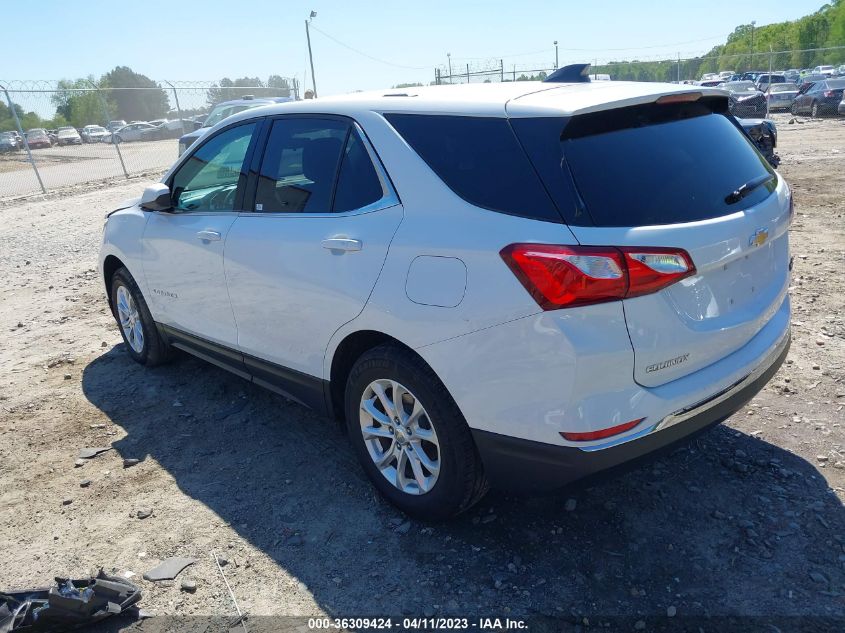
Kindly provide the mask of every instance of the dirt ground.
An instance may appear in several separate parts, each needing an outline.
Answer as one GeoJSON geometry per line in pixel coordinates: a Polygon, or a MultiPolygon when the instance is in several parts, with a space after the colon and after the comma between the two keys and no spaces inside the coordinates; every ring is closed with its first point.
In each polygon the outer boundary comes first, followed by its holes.
{"type": "Polygon", "coordinates": [[[668,616],[845,616],[845,431],[842,412],[845,405],[845,120],[825,120],[791,124],[779,116],[781,171],[795,189],[796,215],[792,229],[794,340],[787,364],[753,402],[721,426],[659,461],[590,488],[534,499],[491,493],[469,513],[447,524],[427,525],[408,520],[375,495],[334,423],[203,362],[182,355],[172,364],[148,371],[129,360],[107,306],[95,266],[104,212],[141,191],[143,180],[0,208],[0,367],[0,588],[50,583],[55,575],[79,576],[100,567],[132,575],[144,592],[142,606],[160,616],[233,616],[235,609],[212,554],[228,560],[223,571],[242,610],[252,615],[412,615],[551,616],[601,629],[620,615],[651,628],[668,616]],[[140,576],[170,555],[198,559],[175,582],[151,583],[140,576]],[[74,465],[80,447],[113,447],[80,467],[74,465]],[[194,594],[181,589],[184,578],[198,583],[194,594]],[[139,458],[141,463],[124,469],[123,458],[139,458]]]}

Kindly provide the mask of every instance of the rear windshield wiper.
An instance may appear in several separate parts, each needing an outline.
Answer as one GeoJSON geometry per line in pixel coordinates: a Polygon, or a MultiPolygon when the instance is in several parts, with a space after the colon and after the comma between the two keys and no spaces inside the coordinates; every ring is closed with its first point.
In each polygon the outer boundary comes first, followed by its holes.
{"type": "Polygon", "coordinates": [[[743,199],[752,193],[756,189],[774,179],[774,174],[770,173],[750,180],[733,191],[724,199],[727,204],[733,204],[743,199]]]}

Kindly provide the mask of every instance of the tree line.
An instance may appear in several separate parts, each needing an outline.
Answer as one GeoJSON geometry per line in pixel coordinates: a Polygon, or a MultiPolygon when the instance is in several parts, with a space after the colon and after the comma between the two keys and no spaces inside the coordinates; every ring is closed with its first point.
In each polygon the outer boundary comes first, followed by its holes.
{"type": "Polygon", "coordinates": [[[752,70],[768,70],[771,61],[772,70],[778,70],[811,68],[820,64],[845,64],[845,49],[822,51],[811,51],[806,49],[845,47],[845,0],[832,0],[813,13],[796,20],[760,26],[748,24],[738,26],[728,37],[726,43],[716,46],[702,56],[680,61],[680,74],[678,60],[643,61],[633,60],[616,61],[600,66],[591,72],[608,73],[616,80],[655,81],[673,81],[679,79],[699,79],[703,74],[725,70],[745,71],[752,70]],[[770,51],[790,51],[770,56],[770,51]]]}
{"type": "MultiPolygon", "coordinates": [[[[257,77],[224,78],[209,87],[196,88],[205,92],[204,105],[177,109],[172,89],[124,66],[118,66],[98,78],[91,75],[85,78],[60,80],[50,98],[51,106],[55,108],[54,116],[45,118],[33,111],[25,111],[18,102],[13,105],[24,130],[39,127],[51,129],[67,125],[79,128],[91,124],[105,125],[109,120],[144,121],[167,117],[188,116],[207,111],[219,102],[240,98],[248,93],[256,97],[291,97],[295,89],[286,78],[272,74],[266,82],[257,77]]],[[[16,129],[11,110],[5,103],[0,103],[0,131],[16,129]]]]}

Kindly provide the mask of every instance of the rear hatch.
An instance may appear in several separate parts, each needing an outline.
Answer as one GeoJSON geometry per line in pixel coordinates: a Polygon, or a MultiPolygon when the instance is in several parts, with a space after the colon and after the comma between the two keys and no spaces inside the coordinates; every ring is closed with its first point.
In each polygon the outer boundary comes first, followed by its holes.
{"type": "Polygon", "coordinates": [[[624,314],[635,357],[635,381],[649,387],[661,385],[712,364],[742,347],[764,327],[783,302],[788,283],[788,229],[791,203],[787,187],[728,114],[726,98],[694,95],[687,97],[664,98],[662,102],[636,105],[545,121],[546,134],[554,134],[562,157],[553,168],[549,140],[540,141],[538,123],[512,118],[513,125],[559,206],[572,205],[565,213],[572,232],[582,246],[661,247],[688,252],[696,272],[659,291],[623,300],[624,314]]]}

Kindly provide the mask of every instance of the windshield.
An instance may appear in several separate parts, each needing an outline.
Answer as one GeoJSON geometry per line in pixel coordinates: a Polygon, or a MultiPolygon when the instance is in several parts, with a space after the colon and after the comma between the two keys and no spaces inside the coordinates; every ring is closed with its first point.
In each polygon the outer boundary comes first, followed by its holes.
{"type": "MultiPolygon", "coordinates": [[[[725,196],[744,184],[771,176],[775,173],[739,128],[725,114],[715,113],[704,103],[647,105],[574,117],[563,130],[560,143],[563,156],[589,214],[597,226],[637,226],[671,224],[709,219],[736,212],[725,196]]],[[[773,178],[746,195],[744,205],[751,206],[768,197],[777,184],[773,178]]]]}
{"type": "Polygon", "coordinates": [[[828,80],[827,83],[828,88],[832,89],[836,89],[845,88],[845,79],[840,79],[836,80],[828,80]]]}
{"type": "Polygon", "coordinates": [[[777,84],[779,85],[774,85],[770,87],[770,92],[774,93],[785,92],[796,92],[798,88],[794,85],[784,84],[777,84]]]}
{"type": "Polygon", "coordinates": [[[214,108],[206,119],[203,125],[204,128],[211,127],[225,118],[239,112],[265,104],[261,103],[255,103],[257,104],[243,105],[219,105],[214,108]]]}

